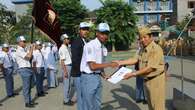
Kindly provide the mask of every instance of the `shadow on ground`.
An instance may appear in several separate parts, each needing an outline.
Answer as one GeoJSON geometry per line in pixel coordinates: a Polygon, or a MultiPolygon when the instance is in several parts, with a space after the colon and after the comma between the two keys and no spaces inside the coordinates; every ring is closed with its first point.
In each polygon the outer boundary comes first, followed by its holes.
{"type": "Polygon", "coordinates": [[[114,99],[114,100],[102,103],[102,110],[119,110],[123,109],[132,110],[141,110],[134,101],[133,101],[129,99],[133,98],[131,99],[135,100],[135,90],[131,87],[130,86],[125,84],[121,84],[121,86],[120,84],[121,88],[119,88],[111,90],[112,96],[114,99]],[[116,101],[119,105],[118,107],[114,107],[113,108],[112,103],[116,103],[116,101]],[[125,97],[120,95],[120,93],[124,93],[128,95],[130,97],[125,97]]]}

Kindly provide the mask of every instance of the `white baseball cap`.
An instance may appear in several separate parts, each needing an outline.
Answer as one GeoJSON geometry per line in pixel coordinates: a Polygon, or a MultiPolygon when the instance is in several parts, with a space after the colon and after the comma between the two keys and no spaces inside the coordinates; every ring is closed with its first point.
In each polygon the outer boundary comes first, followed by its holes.
{"type": "Polygon", "coordinates": [[[8,48],[10,46],[6,43],[5,42],[2,46],[2,48],[8,48]]]}
{"type": "Polygon", "coordinates": [[[62,34],[60,39],[62,40],[60,41],[64,41],[64,39],[68,39],[70,37],[66,34],[62,34]]]}
{"type": "Polygon", "coordinates": [[[97,31],[102,32],[110,32],[110,28],[108,24],[106,23],[100,23],[97,27],[97,31]]]}
{"type": "Polygon", "coordinates": [[[49,41],[47,44],[48,47],[52,47],[53,46],[49,41]]]}
{"type": "Polygon", "coordinates": [[[90,23],[86,22],[81,22],[79,27],[82,28],[89,28],[90,27],[90,23]]]}
{"type": "Polygon", "coordinates": [[[38,40],[34,43],[37,45],[41,45],[42,44],[41,41],[38,40]]]}
{"type": "Polygon", "coordinates": [[[26,41],[25,37],[23,36],[18,36],[17,38],[17,42],[24,41],[26,41]]]}

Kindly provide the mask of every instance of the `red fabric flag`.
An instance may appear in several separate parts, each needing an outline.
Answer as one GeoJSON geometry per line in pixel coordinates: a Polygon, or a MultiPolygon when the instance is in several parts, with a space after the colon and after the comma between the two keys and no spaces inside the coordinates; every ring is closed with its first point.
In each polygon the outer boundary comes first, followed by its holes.
{"type": "Polygon", "coordinates": [[[35,24],[36,26],[45,33],[57,44],[58,48],[59,48],[61,44],[60,39],[61,34],[60,23],[58,19],[58,17],[56,13],[48,0],[34,0],[34,4],[32,14],[33,18],[34,16],[35,24]]]}

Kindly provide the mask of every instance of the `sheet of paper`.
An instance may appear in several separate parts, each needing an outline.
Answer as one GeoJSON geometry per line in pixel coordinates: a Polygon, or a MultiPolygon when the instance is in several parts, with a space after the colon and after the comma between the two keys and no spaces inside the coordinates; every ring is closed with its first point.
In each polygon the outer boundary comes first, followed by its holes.
{"type": "Polygon", "coordinates": [[[122,80],[124,75],[126,75],[128,73],[132,72],[132,69],[126,68],[127,67],[122,67],[116,71],[111,77],[111,78],[108,79],[108,81],[114,84],[115,84],[122,80]]]}

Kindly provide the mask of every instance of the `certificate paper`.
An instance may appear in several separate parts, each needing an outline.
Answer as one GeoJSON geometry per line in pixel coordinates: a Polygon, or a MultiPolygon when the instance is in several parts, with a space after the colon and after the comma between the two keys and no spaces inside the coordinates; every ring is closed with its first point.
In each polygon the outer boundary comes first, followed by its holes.
{"type": "Polygon", "coordinates": [[[111,77],[111,78],[108,79],[108,81],[114,84],[115,84],[122,80],[124,75],[126,75],[128,73],[132,72],[132,69],[126,68],[127,67],[122,67],[118,69],[111,77]]]}

